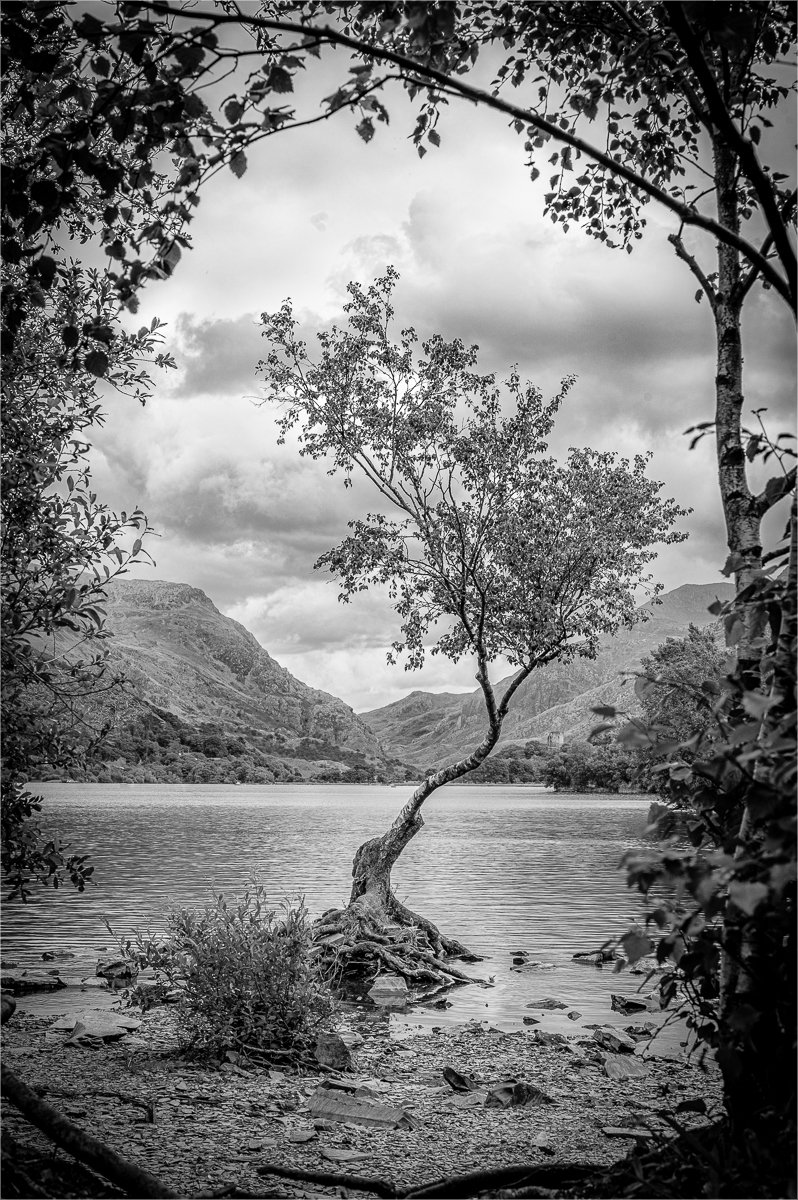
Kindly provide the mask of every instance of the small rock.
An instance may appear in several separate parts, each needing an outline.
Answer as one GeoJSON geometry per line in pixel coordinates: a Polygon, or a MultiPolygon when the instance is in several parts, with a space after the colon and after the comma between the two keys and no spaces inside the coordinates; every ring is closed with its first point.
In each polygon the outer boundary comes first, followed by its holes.
{"type": "Polygon", "coordinates": [[[622,995],[611,993],[611,1006],[612,1010],[627,1014],[647,1010],[647,1002],[645,998],[641,997],[622,996],[622,995]]]}
{"type": "Polygon", "coordinates": [[[310,1130],[293,1130],[288,1133],[287,1140],[292,1143],[301,1144],[313,1140],[318,1137],[316,1129],[310,1130]]]}
{"type": "Polygon", "coordinates": [[[350,1070],[352,1066],[350,1050],[339,1034],[328,1032],[322,1032],[317,1035],[315,1054],[316,1059],[322,1066],[326,1066],[336,1070],[350,1070]]]}
{"type": "Polygon", "coordinates": [[[607,1026],[603,1026],[594,1031],[593,1038],[602,1046],[614,1052],[630,1053],[634,1051],[636,1043],[629,1035],[620,1030],[607,1026]]]}
{"type": "Polygon", "coordinates": [[[18,967],[19,965],[18,961],[12,960],[0,959],[0,970],[12,970],[18,967]]]}
{"type": "Polygon", "coordinates": [[[367,993],[374,1003],[383,1007],[394,1006],[402,1007],[407,1003],[408,995],[408,989],[407,984],[403,977],[398,975],[383,975],[377,979],[367,993]]]}
{"type": "Polygon", "coordinates": [[[526,1008],[530,1008],[546,1010],[565,1010],[569,1006],[561,1001],[549,997],[545,997],[540,999],[532,1000],[525,1005],[526,1008]]]}
{"type": "Polygon", "coordinates": [[[523,1015],[523,1023],[526,1025],[535,1025],[540,1024],[539,1019],[532,1016],[523,1015]]]}
{"type": "Polygon", "coordinates": [[[639,1058],[632,1055],[606,1053],[604,1057],[604,1072],[610,1079],[617,1080],[628,1078],[641,1078],[648,1075],[650,1068],[648,1063],[639,1058]]]}
{"type": "Polygon", "coordinates": [[[350,1051],[364,1044],[364,1038],[355,1031],[342,1030],[338,1033],[341,1039],[350,1051]]]}
{"type": "Polygon", "coordinates": [[[62,950],[56,950],[52,951],[46,951],[42,953],[41,957],[43,961],[63,961],[75,958],[75,954],[73,952],[62,950]]]}
{"type": "Polygon", "coordinates": [[[662,1008],[662,1000],[659,991],[650,993],[646,998],[646,1011],[659,1012],[662,1008]]]}
{"type": "Polygon", "coordinates": [[[569,1020],[576,1021],[581,1019],[582,1014],[575,1010],[567,1012],[567,1016],[569,1020]]]}
{"type": "Polygon", "coordinates": [[[485,1100],[485,1107],[508,1107],[549,1104],[554,1104],[553,1100],[536,1086],[523,1082],[507,1083],[491,1090],[485,1100]]]}
{"type": "Polygon", "coordinates": [[[12,1016],[16,1008],[16,1002],[11,996],[4,993],[0,996],[1,1014],[2,1019],[0,1023],[5,1024],[12,1016]]]}
{"type": "Polygon", "coordinates": [[[97,963],[95,975],[103,978],[114,984],[125,985],[137,977],[138,971],[134,964],[124,959],[112,959],[104,960],[100,959],[97,963]]]}
{"type": "Polygon", "coordinates": [[[531,1036],[536,1043],[543,1045],[568,1045],[567,1039],[563,1034],[541,1030],[535,1030],[531,1036]]]}
{"type": "Polygon", "coordinates": [[[613,961],[613,954],[611,951],[597,950],[589,952],[579,952],[572,955],[572,961],[578,962],[587,965],[602,967],[605,963],[613,961]]]}
{"type": "Polygon", "coordinates": [[[654,956],[647,956],[636,961],[629,969],[629,974],[640,975],[648,975],[652,973],[663,973],[668,969],[665,964],[659,963],[654,956]]]}

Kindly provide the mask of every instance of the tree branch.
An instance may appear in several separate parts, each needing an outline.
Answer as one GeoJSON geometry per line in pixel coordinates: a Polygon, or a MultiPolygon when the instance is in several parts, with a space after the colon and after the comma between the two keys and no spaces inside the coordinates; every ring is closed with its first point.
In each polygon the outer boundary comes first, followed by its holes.
{"type": "Polygon", "coordinates": [[[679,234],[672,234],[668,236],[668,240],[673,246],[678,257],[686,263],[699,282],[708,299],[713,312],[716,310],[717,299],[715,291],[697,261],[686,249],[679,234]]]}
{"type": "Polygon", "coordinates": [[[791,280],[785,280],[752,244],[714,219],[677,200],[655,184],[608,154],[529,109],[522,108],[432,67],[420,64],[400,53],[361,41],[327,26],[320,27],[251,16],[243,13],[204,13],[193,9],[182,12],[159,0],[143,0],[141,7],[163,16],[184,17],[193,21],[204,20],[216,23],[236,23],[275,31],[315,37],[327,44],[344,46],[368,58],[391,62],[420,79],[475,103],[491,108],[546,133],[549,137],[572,147],[676,214],[683,223],[703,229],[718,240],[735,248],[751,263],[757,265],[763,276],[795,312],[796,302],[791,280]]]}
{"type": "MultiPolygon", "coordinates": [[[[732,302],[741,306],[745,297],[760,273],[758,267],[752,264],[745,276],[739,283],[732,296],[732,302]]],[[[794,190],[781,206],[782,220],[787,221],[791,211],[795,206],[798,196],[798,192],[794,190]]],[[[773,235],[770,231],[762,244],[759,252],[764,257],[768,255],[773,243],[773,235]]]]}
{"type": "Polygon", "coordinates": [[[774,194],[773,188],[759,161],[753,141],[738,129],[729,112],[681,3],[668,1],[664,6],[690,66],[702,88],[709,112],[717,129],[727,140],[730,146],[737,154],[746,176],[751,183],[759,200],[785,273],[791,306],[795,309],[796,256],[774,194]]]}
{"type": "Polygon", "coordinates": [[[3,1064],[2,1069],[2,1092],[5,1098],[12,1102],[28,1120],[65,1151],[123,1189],[127,1195],[178,1200],[178,1194],[137,1164],[124,1159],[102,1143],[73,1123],[44,1101],[14,1073],[3,1064]]]}

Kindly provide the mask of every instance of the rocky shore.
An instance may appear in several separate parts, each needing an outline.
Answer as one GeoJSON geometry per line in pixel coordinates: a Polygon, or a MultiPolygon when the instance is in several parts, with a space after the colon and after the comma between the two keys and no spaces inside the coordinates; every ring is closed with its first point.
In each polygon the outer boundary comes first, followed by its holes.
{"type": "MultiPolygon", "coordinates": [[[[715,1066],[686,1058],[652,1057],[643,1025],[627,1035],[578,1026],[570,1036],[547,1033],[542,1020],[532,1027],[507,1033],[485,1022],[427,1027],[422,1033],[396,1023],[385,1010],[352,1008],[341,1011],[336,1024],[350,1057],[345,1070],[320,1065],[296,1071],[254,1067],[240,1060],[211,1065],[192,1062],[181,1055],[178,1009],[100,1014],[111,1026],[92,1023],[88,996],[82,1010],[57,1017],[50,996],[47,1016],[18,1011],[4,1029],[4,1064],[77,1126],[153,1174],[178,1197],[221,1194],[234,1187],[253,1196],[341,1195],[340,1187],[287,1178],[268,1169],[376,1178],[400,1189],[449,1176],[516,1165],[573,1164],[598,1168],[619,1160],[636,1147],[655,1146],[675,1133],[662,1113],[689,1102],[677,1119],[686,1129],[706,1125],[720,1109],[720,1078],[715,1066]]],[[[65,1156],[4,1100],[3,1129],[24,1152],[63,1163],[65,1156]]],[[[113,1195],[119,1192],[86,1190],[47,1190],[43,1195],[113,1195]]],[[[345,1195],[377,1195],[375,1191],[348,1188],[345,1195]]]]}

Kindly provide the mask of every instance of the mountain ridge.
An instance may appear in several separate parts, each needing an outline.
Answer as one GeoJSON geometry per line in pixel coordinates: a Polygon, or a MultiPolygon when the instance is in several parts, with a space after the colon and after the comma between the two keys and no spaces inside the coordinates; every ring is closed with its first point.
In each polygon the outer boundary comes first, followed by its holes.
{"type": "MultiPolygon", "coordinates": [[[[636,702],[631,687],[621,675],[639,669],[641,659],[669,637],[685,637],[690,624],[705,625],[715,621],[706,608],[715,597],[728,598],[734,593],[730,584],[685,584],[641,606],[648,618],[604,641],[596,659],[576,659],[567,664],[553,663],[534,672],[519,688],[504,724],[498,748],[524,745],[528,740],[583,740],[598,722],[590,708],[609,705],[634,711],[636,702]]],[[[470,751],[485,733],[484,703],[480,689],[463,694],[429,693],[417,690],[399,700],[360,714],[377,735],[388,754],[422,768],[438,766],[470,751]]],[[[499,695],[512,678],[512,674],[495,683],[499,695]]]]}
{"type": "Polygon", "coordinates": [[[131,771],[160,780],[183,779],[194,782],[266,782],[315,778],[374,779],[389,766],[376,734],[340,699],[299,681],[279,664],[243,625],[220,612],[202,589],[165,580],[121,580],[108,585],[106,606],[110,671],[125,678],[125,688],[97,704],[91,720],[95,728],[111,724],[97,752],[101,760],[127,780],[131,771]]]}

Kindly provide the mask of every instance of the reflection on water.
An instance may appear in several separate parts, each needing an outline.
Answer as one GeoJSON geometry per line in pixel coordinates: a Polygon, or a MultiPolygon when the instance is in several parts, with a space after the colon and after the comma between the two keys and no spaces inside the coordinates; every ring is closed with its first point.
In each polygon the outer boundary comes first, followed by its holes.
{"type": "MultiPolygon", "coordinates": [[[[5,904],[2,933],[3,957],[32,964],[44,949],[72,948],[82,973],[92,972],[98,949],[110,943],[102,918],[106,913],[118,933],[161,925],[169,907],[206,902],[212,889],[237,893],[257,874],[276,904],[287,894],[303,893],[312,914],[347,901],[353,852],[361,842],[384,831],[406,797],[403,789],[374,786],[298,786],[294,787],[41,784],[48,827],[93,858],[96,884],[81,895],[70,889],[41,892],[27,905],[5,904]]],[[[577,1009],[586,1021],[620,1019],[609,1011],[609,992],[632,993],[642,979],[573,964],[570,956],[624,930],[637,913],[637,896],[627,891],[618,864],[624,851],[641,842],[649,801],[643,797],[553,795],[522,787],[446,787],[424,804],[426,825],[405,851],[393,875],[398,897],[489,960],[473,967],[474,974],[496,976],[493,990],[455,989],[448,1018],[519,1019],[530,999],[553,995],[577,1009]],[[512,951],[524,950],[544,966],[521,974],[510,972],[512,951]]]]}

